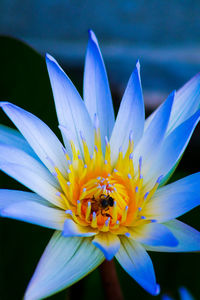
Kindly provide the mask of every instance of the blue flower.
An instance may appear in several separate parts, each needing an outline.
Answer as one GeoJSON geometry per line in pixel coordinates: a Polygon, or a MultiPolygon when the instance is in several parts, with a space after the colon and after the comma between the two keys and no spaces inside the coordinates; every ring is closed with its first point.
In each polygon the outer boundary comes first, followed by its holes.
{"type": "Polygon", "coordinates": [[[105,258],[109,260],[115,256],[121,265],[145,290],[154,295],[159,293],[152,262],[146,250],[169,252],[200,251],[200,232],[175,219],[200,204],[200,173],[196,173],[171,184],[164,186],[176,167],[200,118],[200,99],[199,95],[200,75],[195,77],[176,93],[172,93],[145,122],[144,107],[140,76],[139,61],[129,80],[115,122],[111,95],[103,59],[94,33],[90,30],[84,76],[84,102],[70,80],[55,60],[47,53],[46,60],[54,97],[59,124],[65,147],[61,143],[47,125],[30,113],[8,102],[1,102],[1,107],[21,133],[1,125],[0,162],[1,170],[29,188],[32,192],[8,190],[0,190],[0,213],[2,217],[10,217],[57,230],[55,231],[38,265],[25,294],[25,300],[41,299],[71,285],[99,266],[105,258]]]}

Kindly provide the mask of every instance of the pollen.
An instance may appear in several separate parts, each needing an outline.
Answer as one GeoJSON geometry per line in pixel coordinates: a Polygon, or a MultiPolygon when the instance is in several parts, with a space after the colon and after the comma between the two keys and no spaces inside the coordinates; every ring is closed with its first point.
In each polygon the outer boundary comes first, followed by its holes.
{"type": "Polygon", "coordinates": [[[125,153],[123,153],[120,147],[118,157],[115,163],[111,164],[111,150],[107,137],[105,137],[105,153],[103,153],[101,145],[100,130],[96,125],[95,130],[95,142],[93,154],[90,153],[85,139],[82,132],[80,133],[82,144],[82,149],[77,149],[71,140],[72,158],[65,152],[66,158],[67,178],[64,177],[59,170],[55,167],[56,176],[59,182],[62,191],[58,197],[63,201],[66,208],[66,217],[72,219],[81,226],[89,226],[99,231],[120,234],[120,232],[127,232],[127,227],[136,225],[139,223],[149,223],[156,220],[149,220],[142,214],[142,210],[147,200],[150,199],[158,187],[162,177],[160,176],[151,190],[147,192],[144,188],[142,172],[142,158],[141,156],[136,166],[133,162],[133,151],[134,146],[131,132],[130,135],[129,144],[125,153]]]}

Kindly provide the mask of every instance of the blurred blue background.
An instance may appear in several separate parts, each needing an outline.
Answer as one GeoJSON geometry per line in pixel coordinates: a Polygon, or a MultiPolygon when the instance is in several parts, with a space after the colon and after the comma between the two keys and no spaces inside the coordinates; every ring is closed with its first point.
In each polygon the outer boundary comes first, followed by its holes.
{"type": "Polygon", "coordinates": [[[144,90],[146,95],[145,100],[150,106],[156,105],[171,91],[178,88],[191,77],[200,70],[200,59],[199,55],[200,45],[200,23],[199,19],[200,7],[199,0],[181,0],[174,1],[160,0],[104,0],[100,1],[96,0],[53,0],[31,0],[27,1],[21,0],[0,0],[0,33],[18,38],[26,42],[41,53],[49,52],[60,60],[68,68],[79,68],[83,66],[84,57],[87,40],[86,32],[91,27],[98,37],[110,76],[110,81],[120,95],[123,93],[124,87],[137,59],[141,60],[144,90]]]}
{"type": "MultiPolygon", "coordinates": [[[[52,54],[64,68],[82,94],[82,80],[85,50],[87,46],[87,30],[92,28],[97,35],[107,68],[116,112],[125,86],[138,58],[140,58],[142,82],[147,113],[151,112],[171,91],[180,87],[200,70],[200,17],[200,2],[187,0],[162,1],[158,0],[87,0],[83,1],[79,0],[33,0],[0,0],[0,55],[1,59],[0,78],[0,100],[8,100],[34,113],[44,121],[59,135],[51,90],[44,59],[45,52],[52,54]]],[[[39,259],[53,231],[32,225],[12,220],[0,219],[0,296],[1,300],[21,299],[25,289],[39,259]]],[[[178,287],[183,285],[189,288],[196,299],[200,299],[199,275],[200,263],[200,258],[198,254],[180,254],[150,253],[155,266],[157,278],[163,292],[173,295],[175,299],[179,299],[177,293],[178,287]]],[[[94,298],[103,300],[103,292],[99,274],[97,270],[71,288],[48,299],[80,299],[89,300],[94,298]]],[[[188,148],[172,180],[182,177],[193,172],[199,171],[199,128],[197,128],[188,148]]],[[[126,299],[153,299],[145,292],[117,265],[117,269],[124,294],[126,299]]],[[[182,220],[200,230],[199,214],[200,208],[185,215],[182,220]]],[[[26,189],[5,175],[1,174],[0,183],[0,188],[26,189]]],[[[13,126],[1,112],[1,123],[13,126]]]]}

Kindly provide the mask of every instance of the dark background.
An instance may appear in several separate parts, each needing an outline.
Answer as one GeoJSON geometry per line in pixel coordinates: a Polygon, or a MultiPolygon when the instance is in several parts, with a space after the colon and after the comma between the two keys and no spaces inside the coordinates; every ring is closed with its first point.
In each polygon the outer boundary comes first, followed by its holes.
{"type": "MultiPolygon", "coordinates": [[[[138,57],[141,63],[141,72],[147,115],[173,90],[177,89],[200,70],[200,43],[199,39],[200,25],[199,13],[200,9],[199,1],[176,1],[142,0],[132,1],[124,0],[108,1],[104,0],[68,1],[40,1],[0,0],[0,56],[1,60],[0,75],[0,100],[8,100],[34,113],[49,125],[60,138],[51,90],[44,59],[44,53],[48,52],[56,57],[82,94],[82,83],[84,55],[87,44],[87,29],[92,28],[98,36],[100,44],[105,60],[110,80],[115,110],[117,112],[122,94],[129,76],[138,57]]],[[[52,234],[51,230],[17,221],[5,219],[0,219],[0,300],[21,299],[41,255],[52,234]]],[[[161,292],[170,294],[178,300],[177,290],[181,286],[186,286],[196,298],[200,299],[199,275],[200,263],[200,254],[182,254],[150,253],[154,263],[157,279],[161,286],[161,292]]],[[[53,300],[72,299],[103,299],[103,292],[99,272],[96,270],[71,288],[49,298],[53,300]]],[[[178,168],[172,179],[174,180],[200,170],[199,153],[199,128],[197,128],[178,168]]],[[[118,264],[117,269],[125,299],[152,299],[152,297],[142,290],[125,272],[118,264]]],[[[180,218],[200,231],[199,207],[180,218]]],[[[26,189],[5,175],[1,174],[0,181],[0,188],[26,189]]],[[[0,111],[0,119],[1,123],[13,126],[4,115],[0,111]]]]}

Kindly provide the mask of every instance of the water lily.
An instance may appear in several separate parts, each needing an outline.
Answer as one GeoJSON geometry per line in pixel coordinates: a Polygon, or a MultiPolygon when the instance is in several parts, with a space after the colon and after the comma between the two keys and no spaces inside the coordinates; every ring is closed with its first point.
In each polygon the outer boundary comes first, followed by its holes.
{"type": "Polygon", "coordinates": [[[200,74],[195,77],[176,93],[172,93],[145,122],[144,106],[140,76],[140,66],[138,61],[129,80],[115,122],[111,95],[105,68],[97,40],[94,33],[90,30],[84,73],[84,102],[70,80],[55,60],[47,53],[46,60],[55,102],[59,125],[64,141],[64,147],[47,125],[35,116],[11,103],[2,102],[1,107],[21,133],[1,125],[0,162],[0,169],[34,192],[7,190],[0,190],[0,214],[4,217],[10,217],[50,228],[56,229],[38,265],[25,294],[25,300],[41,299],[71,285],[89,273],[102,263],[104,259],[110,260],[115,256],[120,265],[147,291],[153,295],[159,294],[152,262],[146,250],[172,252],[200,250],[200,232],[175,219],[200,204],[200,173],[194,174],[171,184],[164,186],[176,167],[200,118],[199,99],[200,74]]]}

